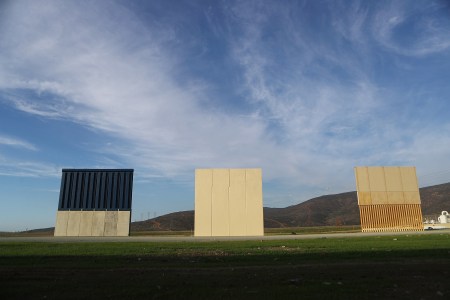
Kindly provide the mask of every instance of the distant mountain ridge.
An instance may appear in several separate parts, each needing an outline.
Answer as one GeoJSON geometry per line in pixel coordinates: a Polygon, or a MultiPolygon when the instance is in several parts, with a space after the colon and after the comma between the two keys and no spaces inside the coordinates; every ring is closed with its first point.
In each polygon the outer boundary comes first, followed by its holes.
{"type": "MultiPolygon", "coordinates": [[[[295,205],[283,208],[272,208],[264,207],[264,227],[269,228],[323,226],[360,225],[360,220],[359,211],[357,203],[357,193],[354,191],[344,193],[320,196],[295,205]]],[[[144,221],[132,222],[130,228],[133,231],[192,231],[194,227],[194,211],[182,211],[161,216],[144,221]]],[[[437,185],[428,187],[420,188],[420,192],[422,207],[422,213],[424,216],[431,215],[437,215],[443,210],[450,211],[450,183],[437,185]]]]}

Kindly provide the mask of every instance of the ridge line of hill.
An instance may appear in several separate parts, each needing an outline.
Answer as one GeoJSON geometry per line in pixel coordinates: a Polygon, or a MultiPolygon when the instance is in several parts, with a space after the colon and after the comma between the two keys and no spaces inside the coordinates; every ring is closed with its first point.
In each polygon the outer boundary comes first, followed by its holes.
{"type": "MultiPolygon", "coordinates": [[[[264,207],[264,228],[298,227],[325,226],[360,225],[360,218],[356,191],[352,191],[336,194],[319,196],[297,204],[282,208],[276,208],[264,207]]],[[[194,227],[194,210],[171,213],[148,220],[132,222],[129,228],[133,231],[192,231],[194,227]]],[[[423,216],[437,216],[443,210],[450,211],[450,183],[442,184],[420,188],[420,192],[422,212],[423,216]]]]}

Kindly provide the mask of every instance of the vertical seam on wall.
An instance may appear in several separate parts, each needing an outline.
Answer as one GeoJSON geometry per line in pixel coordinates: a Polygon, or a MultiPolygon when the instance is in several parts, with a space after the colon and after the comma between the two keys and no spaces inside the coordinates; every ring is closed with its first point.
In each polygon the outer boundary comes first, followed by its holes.
{"type": "Polygon", "coordinates": [[[228,236],[230,236],[230,227],[231,223],[230,216],[231,216],[230,211],[230,195],[231,177],[231,173],[230,169],[227,169],[228,177],[228,207],[227,211],[228,215],[227,217],[228,221],[228,236]]]}
{"type": "Polygon", "coordinates": [[[214,171],[212,168],[210,171],[211,178],[210,195],[211,193],[210,202],[210,223],[209,221],[210,227],[210,236],[214,235],[213,234],[212,230],[213,228],[212,218],[213,210],[213,195],[214,177],[214,171]]]}
{"type": "Polygon", "coordinates": [[[247,169],[245,169],[244,174],[244,196],[245,210],[244,214],[245,214],[244,224],[245,222],[245,234],[247,237],[248,233],[248,223],[247,206],[247,169]]]}

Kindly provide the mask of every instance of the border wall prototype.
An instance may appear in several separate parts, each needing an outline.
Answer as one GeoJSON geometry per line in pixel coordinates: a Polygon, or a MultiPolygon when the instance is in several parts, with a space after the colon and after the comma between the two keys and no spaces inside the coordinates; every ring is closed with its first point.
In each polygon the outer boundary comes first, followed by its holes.
{"type": "Polygon", "coordinates": [[[362,232],[403,231],[422,231],[424,227],[422,219],[421,203],[415,167],[387,167],[377,166],[375,167],[355,167],[355,173],[362,232]]]}
{"type": "Polygon", "coordinates": [[[262,173],[261,169],[196,169],[195,174],[195,215],[194,236],[264,236],[264,231],[263,216],[262,173]]]}
{"type": "Polygon", "coordinates": [[[130,169],[63,169],[62,172],[60,195],[55,227],[54,236],[128,236],[131,218],[132,191],[134,170],[130,169]]]}

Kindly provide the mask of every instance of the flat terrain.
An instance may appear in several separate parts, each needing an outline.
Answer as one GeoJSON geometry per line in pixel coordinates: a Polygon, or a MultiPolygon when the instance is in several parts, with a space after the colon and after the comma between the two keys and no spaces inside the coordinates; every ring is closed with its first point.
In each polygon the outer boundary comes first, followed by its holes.
{"type": "Polygon", "coordinates": [[[354,234],[342,235],[276,236],[250,240],[212,240],[183,237],[181,242],[174,237],[166,237],[168,241],[153,237],[132,237],[122,240],[101,240],[94,242],[82,239],[23,238],[0,238],[0,292],[3,299],[78,299],[83,298],[208,299],[269,299],[277,297],[292,299],[421,299],[449,298],[450,294],[450,235],[448,231],[417,234],[354,234]]]}

